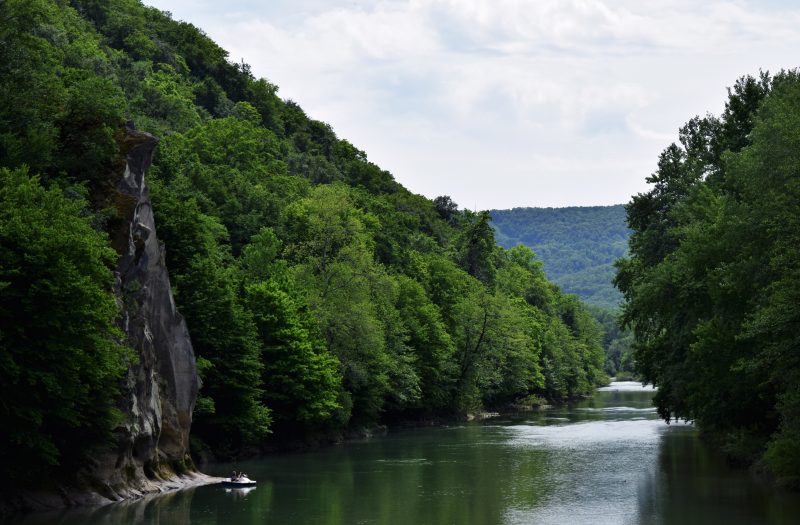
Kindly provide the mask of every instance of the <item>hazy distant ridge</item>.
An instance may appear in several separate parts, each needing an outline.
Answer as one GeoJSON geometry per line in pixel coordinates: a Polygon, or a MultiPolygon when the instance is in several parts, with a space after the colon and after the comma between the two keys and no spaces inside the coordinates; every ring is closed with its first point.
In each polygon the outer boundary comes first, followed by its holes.
{"type": "Polygon", "coordinates": [[[577,294],[588,303],[608,307],[616,306],[621,296],[611,283],[614,274],[613,261],[626,254],[629,231],[626,224],[624,205],[609,206],[546,208],[516,208],[509,210],[491,210],[497,242],[507,249],[521,243],[531,247],[544,263],[544,268],[548,278],[556,282],[567,292],[577,294]]]}

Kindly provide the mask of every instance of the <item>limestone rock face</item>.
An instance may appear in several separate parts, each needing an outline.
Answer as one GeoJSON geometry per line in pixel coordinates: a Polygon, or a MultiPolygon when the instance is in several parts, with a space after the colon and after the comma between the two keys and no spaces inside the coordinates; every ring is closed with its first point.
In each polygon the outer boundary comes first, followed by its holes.
{"type": "Polygon", "coordinates": [[[152,160],[157,139],[128,125],[119,142],[126,163],[110,193],[121,220],[116,232],[112,232],[112,243],[120,255],[117,265],[117,292],[123,313],[121,324],[139,358],[127,374],[120,407],[126,419],[118,430],[117,448],[97,454],[97,463],[90,468],[86,480],[101,497],[114,500],[169,488],[183,478],[192,478],[195,470],[189,454],[189,433],[198,384],[194,352],[185,322],[175,307],[164,257],[164,247],[157,237],[152,207],[144,175],[152,160]]]}
{"type": "Polygon", "coordinates": [[[0,516],[22,510],[43,510],[82,505],[103,504],[181,488],[221,481],[197,472],[189,453],[189,437],[192,415],[199,385],[193,348],[185,322],[176,309],[164,257],[165,249],[157,237],[152,207],[144,174],[152,161],[157,139],[149,134],[135,130],[130,123],[116,137],[121,153],[119,168],[93,196],[99,208],[115,207],[118,215],[110,230],[111,243],[119,255],[116,270],[115,292],[122,312],[120,324],[137,357],[124,378],[118,406],[124,417],[115,432],[116,442],[99,450],[86,450],[91,461],[70,479],[48,480],[40,489],[0,495],[0,516]]]}

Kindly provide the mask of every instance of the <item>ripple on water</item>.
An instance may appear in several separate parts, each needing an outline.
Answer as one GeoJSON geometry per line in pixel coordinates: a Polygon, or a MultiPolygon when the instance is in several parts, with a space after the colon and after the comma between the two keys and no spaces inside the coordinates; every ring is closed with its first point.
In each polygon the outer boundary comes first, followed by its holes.
{"type": "Polygon", "coordinates": [[[403,466],[426,465],[430,465],[434,463],[428,459],[422,458],[414,458],[412,459],[380,459],[374,460],[378,463],[395,466],[403,466]]]}
{"type": "Polygon", "coordinates": [[[642,384],[641,382],[633,381],[614,381],[607,386],[596,389],[599,392],[619,391],[634,392],[650,392],[655,390],[654,386],[650,384],[642,384]]]}
{"type": "Polygon", "coordinates": [[[668,426],[661,420],[638,419],[636,420],[593,421],[559,425],[536,426],[532,425],[519,425],[507,428],[513,435],[507,444],[513,446],[526,447],[544,447],[558,449],[594,448],[599,444],[615,442],[634,443],[649,443],[656,444],[661,434],[668,426]]]}
{"type": "Polygon", "coordinates": [[[622,406],[614,406],[612,407],[603,407],[599,408],[593,407],[584,407],[575,409],[576,411],[591,412],[605,412],[609,413],[622,412],[627,413],[632,412],[634,413],[639,412],[656,413],[656,407],[649,407],[641,408],[622,406]]]}

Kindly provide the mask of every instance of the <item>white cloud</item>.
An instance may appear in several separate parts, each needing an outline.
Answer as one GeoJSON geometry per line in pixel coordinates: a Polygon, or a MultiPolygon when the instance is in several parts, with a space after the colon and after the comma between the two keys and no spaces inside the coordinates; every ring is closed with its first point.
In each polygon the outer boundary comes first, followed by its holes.
{"type": "Polygon", "coordinates": [[[298,101],[310,116],[329,122],[338,134],[360,147],[410,189],[431,196],[447,193],[466,206],[498,207],[622,202],[644,187],[644,179],[654,168],[658,152],[674,138],[678,127],[695,114],[721,110],[726,87],[743,74],[794,66],[800,37],[800,10],[772,3],[767,8],[753,1],[627,0],[461,0],[261,2],[242,0],[228,2],[145,0],[199,26],[231,52],[232,59],[248,61],[256,74],[279,84],[282,96],[298,101]]]}

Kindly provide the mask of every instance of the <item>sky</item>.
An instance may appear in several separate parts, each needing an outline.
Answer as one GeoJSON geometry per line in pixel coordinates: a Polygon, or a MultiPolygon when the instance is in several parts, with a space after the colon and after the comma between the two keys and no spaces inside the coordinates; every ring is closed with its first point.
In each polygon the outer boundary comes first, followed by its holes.
{"type": "Polygon", "coordinates": [[[644,179],[654,171],[659,153],[677,138],[678,128],[693,116],[723,111],[727,87],[742,75],[797,67],[800,44],[800,3],[788,1],[650,0],[271,0],[143,0],[147,4],[172,13],[173,18],[195,24],[230,53],[229,59],[249,63],[254,74],[278,85],[280,97],[296,101],[310,117],[330,124],[339,137],[351,142],[408,189],[431,198],[447,194],[464,209],[605,205],[627,202],[633,194],[648,190],[644,179]]]}

